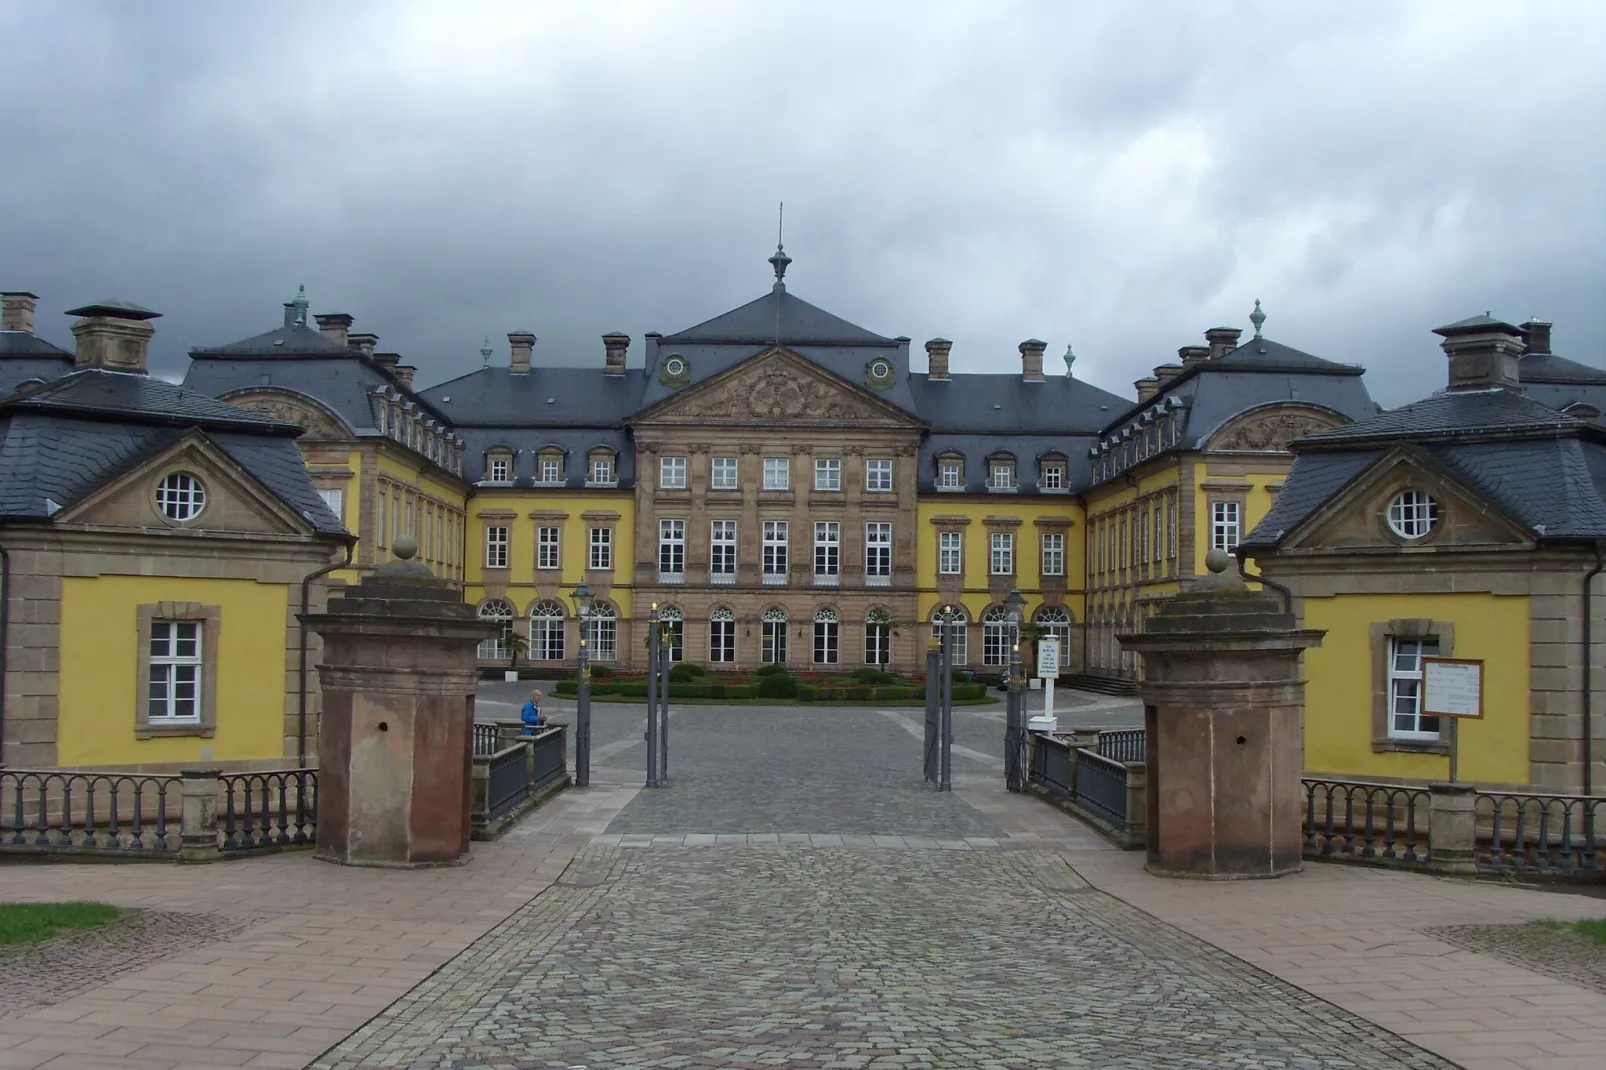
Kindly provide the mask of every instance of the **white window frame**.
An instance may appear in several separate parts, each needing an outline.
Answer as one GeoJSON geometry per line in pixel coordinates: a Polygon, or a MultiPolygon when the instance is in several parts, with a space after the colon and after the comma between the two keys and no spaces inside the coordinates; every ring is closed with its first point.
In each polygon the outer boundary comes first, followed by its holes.
{"type": "Polygon", "coordinates": [[[563,484],[563,465],[561,457],[538,457],[538,482],[546,486],[556,486],[563,484]]]}
{"type": "Polygon", "coordinates": [[[588,567],[593,570],[602,571],[611,571],[613,567],[612,540],[612,529],[604,526],[596,526],[589,529],[589,548],[588,567]]]}
{"type": "Polygon", "coordinates": [[[611,485],[617,482],[613,457],[593,457],[590,462],[590,480],[593,485],[611,485]]]}
{"type": "Polygon", "coordinates": [[[481,606],[477,613],[478,619],[485,621],[493,621],[501,624],[501,631],[495,636],[481,641],[478,647],[477,656],[482,659],[506,659],[509,655],[509,648],[506,639],[513,629],[516,612],[511,604],[502,599],[493,599],[481,606]]]}
{"type": "Polygon", "coordinates": [[[150,644],[146,651],[149,673],[149,685],[146,697],[148,722],[151,726],[200,724],[203,720],[204,638],[203,620],[153,619],[150,623],[150,644]],[[191,653],[179,653],[185,644],[189,645],[191,653]],[[158,642],[162,644],[163,653],[157,653],[158,642]],[[159,699],[155,693],[159,687],[163,693],[159,699]],[[186,706],[189,712],[177,712],[186,706]],[[187,698],[180,694],[187,691],[187,698]]]}
{"type": "Polygon", "coordinates": [[[566,642],[565,636],[566,615],[561,604],[551,600],[542,600],[531,607],[528,629],[528,655],[531,661],[564,661],[566,642]],[[548,612],[537,613],[540,609],[548,612]]]}
{"type": "Polygon", "coordinates": [[[1241,540],[1243,504],[1235,500],[1216,500],[1211,503],[1211,549],[1220,549],[1231,553],[1241,540]]]}
{"type": "Polygon", "coordinates": [[[710,490],[736,490],[740,488],[739,475],[739,458],[732,456],[715,456],[710,459],[710,490]]]}
{"type": "Polygon", "coordinates": [[[712,520],[710,524],[710,580],[714,583],[734,583],[737,572],[738,537],[738,522],[734,520],[712,520]]]}
{"type": "Polygon", "coordinates": [[[874,458],[865,460],[865,491],[875,493],[888,493],[894,491],[893,478],[893,463],[891,459],[874,458]]]}
{"type": "Polygon", "coordinates": [[[1065,489],[1065,483],[1064,479],[1065,471],[1064,465],[1058,462],[1051,462],[1042,465],[1040,477],[1040,490],[1059,492],[1065,489]]]}
{"type": "Polygon", "coordinates": [[[319,488],[318,493],[333,515],[344,524],[343,509],[345,488],[319,488]]]}
{"type": "Polygon", "coordinates": [[[790,489],[790,472],[791,460],[787,457],[764,457],[763,462],[763,478],[762,489],[766,491],[786,491],[790,489]]]}
{"type": "Polygon", "coordinates": [[[1015,462],[996,461],[990,463],[988,485],[990,491],[999,492],[1012,491],[1017,489],[1016,472],[1016,466],[1015,462]]]}
{"type": "Polygon", "coordinates": [[[938,533],[938,573],[944,575],[963,575],[963,533],[946,531],[938,533]]]}
{"type": "Polygon", "coordinates": [[[485,568],[505,569],[509,567],[510,529],[504,525],[488,525],[485,529],[485,568]]]}
{"type": "Polygon", "coordinates": [[[686,521],[682,519],[660,519],[659,550],[659,583],[682,583],[684,578],[686,546],[686,521]]]}
{"type": "MultiPolygon", "coordinates": [[[[949,623],[949,643],[951,663],[955,666],[962,666],[968,662],[968,619],[961,614],[949,623]]],[[[932,638],[940,641],[942,634],[942,624],[938,618],[941,613],[941,607],[934,611],[931,622],[932,638]]]]}
{"type": "Polygon", "coordinates": [[[842,467],[840,458],[815,458],[814,490],[824,492],[836,492],[842,490],[842,467]]]}
{"type": "Polygon", "coordinates": [[[961,491],[965,488],[964,467],[964,461],[949,458],[938,461],[938,477],[936,481],[936,490],[950,492],[961,491]]]}
{"type": "Polygon", "coordinates": [[[664,606],[659,611],[659,620],[663,638],[661,649],[672,664],[684,661],[684,639],[685,635],[683,610],[676,606],[664,606]]]}
{"type": "Polygon", "coordinates": [[[833,584],[840,576],[841,547],[841,524],[837,521],[815,521],[813,526],[814,532],[814,546],[813,569],[817,584],[823,580],[833,584]]]}
{"type": "Polygon", "coordinates": [[[1041,534],[1041,556],[1040,571],[1043,576],[1061,577],[1065,576],[1065,535],[1061,532],[1046,532],[1041,534]]]}
{"type": "Polygon", "coordinates": [[[1438,742],[1442,737],[1443,719],[1438,717],[1424,717],[1421,711],[1422,695],[1422,657],[1439,657],[1440,641],[1437,636],[1408,637],[1388,636],[1387,692],[1388,706],[1388,735],[1394,739],[1438,742]],[[1399,727],[1400,717],[1408,718],[1411,727],[1399,727]],[[1421,727],[1431,720],[1435,727],[1431,730],[1421,727]],[[1411,706],[1411,712],[1401,714],[1402,706],[1411,706]],[[1408,667],[1402,668],[1402,661],[1408,661],[1408,667]]]}
{"type": "Polygon", "coordinates": [[[865,575],[870,585],[889,585],[892,572],[892,523],[885,520],[865,523],[865,575]]]}
{"type": "Polygon", "coordinates": [[[985,612],[982,618],[983,642],[983,666],[998,668],[1009,665],[1014,644],[1017,640],[1018,630],[1017,624],[1009,619],[1009,612],[1001,606],[995,606],[985,612]]]}
{"type": "Polygon", "coordinates": [[[503,456],[490,458],[488,467],[487,482],[498,483],[512,482],[512,463],[510,458],[503,456]]]}
{"type": "Polygon", "coordinates": [[[536,566],[538,570],[561,570],[562,565],[561,544],[561,527],[553,525],[537,526],[537,557],[536,566]]]}
{"type": "Polygon", "coordinates": [[[762,557],[762,572],[765,584],[784,583],[788,572],[789,526],[786,520],[764,520],[763,524],[762,557]]]}
{"type": "Polygon", "coordinates": [[[811,652],[813,665],[834,665],[840,663],[840,623],[837,611],[830,609],[821,609],[816,612],[814,618],[813,641],[811,652]]]}
{"type": "Polygon", "coordinates": [[[773,608],[764,611],[761,620],[761,664],[786,664],[788,659],[788,630],[789,622],[783,610],[773,608]]]}
{"type": "Polygon", "coordinates": [[[594,662],[614,662],[617,658],[617,612],[611,606],[594,604],[590,612],[583,620],[583,634],[588,635],[587,651],[589,659],[594,662]]]}
{"type": "Polygon", "coordinates": [[[709,626],[709,662],[715,664],[733,664],[736,660],[736,620],[734,612],[728,608],[720,607],[711,612],[709,626]]]}
{"type": "Polygon", "coordinates": [[[1010,532],[996,532],[990,532],[989,543],[989,574],[995,576],[1007,576],[1014,575],[1014,534],[1010,532]]]}
{"type": "Polygon", "coordinates": [[[1439,504],[1429,493],[1410,487],[1395,495],[1386,509],[1386,522],[1391,532],[1400,538],[1409,541],[1416,541],[1427,537],[1437,526],[1440,509],[1439,504]]]}
{"type": "Polygon", "coordinates": [[[687,458],[683,456],[664,456],[660,458],[659,488],[667,490],[682,490],[687,488],[687,458]]]}
{"type": "Polygon", "coordinates": [[[165,476],[157,486],[156,499],[159,510],[165,518],[176,523],[185,523],[195,520],[205,511],[208,495],[204,483],[196,476],[187,472],[174,472],[165,476]]]}

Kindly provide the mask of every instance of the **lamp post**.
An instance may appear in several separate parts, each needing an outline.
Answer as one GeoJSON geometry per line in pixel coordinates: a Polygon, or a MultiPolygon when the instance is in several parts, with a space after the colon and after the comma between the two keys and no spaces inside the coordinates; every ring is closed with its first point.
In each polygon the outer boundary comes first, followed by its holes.
{"type": "Polygon", "coordinates": [[[646,729],[647,759],[646,788],[656,788],[660,786],[658,771],[659,766],[657,750],[659,735],[657,728],[658,695],[661,657],[658,605],[652,602],[648,616],[647,720],[646,729]]]}
{"type": "Polygon", "coordinates": [[[591,738],[591,727],[589,647],[587,629],[594,601],[594,594],[583,580],[578,584],[573,593],[579,621],[578,653],[577,658],[578,673],[575,736],[575,784],[582,787],[589,786],[591,738]]]}
{"type": "Polygon", "coordinates": [[[1008,790],[1018,792],[1024,790],[1025,713],[1025,695],[1020,638],[1025,600],[1018,587],[1012,589],[1004,601],[1011,630],[1011,646],[1006,704],[1006,738],[1005,743],[1006,771],[1006,786],[1008,790]]]}
{"type": "Polygon", "coordinates": [[[939,704],[938,715],[938,791],[951,791],[952,703],[953,651],[952,634],[954,614],[952,605],[943,605],[940,617],[942,628],[940,651],[939,704]]]}

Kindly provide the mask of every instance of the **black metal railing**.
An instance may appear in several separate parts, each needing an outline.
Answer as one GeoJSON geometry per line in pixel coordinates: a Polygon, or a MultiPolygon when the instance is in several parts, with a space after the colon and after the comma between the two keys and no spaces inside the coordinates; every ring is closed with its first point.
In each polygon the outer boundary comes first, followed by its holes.
{"type": "Polygon", "coordinates": [[[1424,786],[1394,785],[1355,781],[1304,779],[1305,803],[1304,853],[1318,857],[1341,856],[1362,860],[1424,865],[1429,861],[1430,790],[1424,786]]]}
{"type": "Polygon", "coordinates": [[[1120,829],[1125,830],[1127,819],[1127,772],[1125,764],[1102,756],[1087,748],[1077,748],[1074,784],[1074,797],[1077,804],[1120,829]]]}
{"type": "Polygon", "coordinates": [[[494,723],[476,722],[473,726],[473,752],[475,756],[487,756],[495,754],[499,749],[499,726],[494,723]]]}
{"type": "Polygon", "coordinates": [[[1099,731],[1096,752],[1102,756],[1121,763],[1144,763],[1146,759],[1146,729],[1141,729],[1099,731]]]}
{"type": "Polygon", "coordinates": [[[316,810],[317,770],[294,769],[223,774],[218,777],[222,797],[219,801],[219,846],[224,852],[312,844],[316,838],[316,810]]]}
{"type": "Polygon", "coordinates": [[[529,743],[532,753],[532,769],[529,792],[538,792],[559,779],[566,773],[565,733],[560,727],[538,733],[529,743]]]}
{"type": "Polygon", "coordinates": [[[503,816],[517,807],[527,798],[530,788],[527,766],[529,749],[526,742],[518,742],[492,755],[489,760],[487,808],[488,819],[494,820],[503,816]]]}
{"type": "Polygon", "coordinates": [[[1479,792],[1474,803],[1478,833],[1475,857],[1480,869],[1499,872],[1531,872],[1561,875],[1597,874],[1606,869],[1606,844],[1600,842],[1606,830],[1601,821],[1606,818],[1606,798],[1494,792],[1479,792]]]}
{"type": "Polygon", "coordinates": [[[1031,733],[1028,775],[1028,782],[1040,786],[1056,798],[1070,798],[1074,792],[1071,747],[1067,741],[1042,733],[1031,733]]]}
{"type": "Polygon", "coordinates": [[[177,855],[179,847],[181,796],[177,775],[39,770],[4,770],[0,772],[0,850],[24,852],[75,853],[126,853],[156,856],[177,855]]]}

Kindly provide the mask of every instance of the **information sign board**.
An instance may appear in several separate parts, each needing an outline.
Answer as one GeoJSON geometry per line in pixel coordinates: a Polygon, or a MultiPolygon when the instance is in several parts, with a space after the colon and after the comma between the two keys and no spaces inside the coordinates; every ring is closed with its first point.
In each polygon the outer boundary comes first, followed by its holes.
{"type": "Polygon", "coordinates": [[[1425,657],[1422,659],[1423,682],[1422,714],[1428,716],[1481,719],[1483,715],[1483,660],[1425,657]]]}
{"type": "Polygon", "coordinates": [[[1039,640],[1037,658],[1037,677],[1056,678],[1060,673],[1060,664],[1061,658],[1060,641],[1059,637],[1046,637],[1039,640]]]}

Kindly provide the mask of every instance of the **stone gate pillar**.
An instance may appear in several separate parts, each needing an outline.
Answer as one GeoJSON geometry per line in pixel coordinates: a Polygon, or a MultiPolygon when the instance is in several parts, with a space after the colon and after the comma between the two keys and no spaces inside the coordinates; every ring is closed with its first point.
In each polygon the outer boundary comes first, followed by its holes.
{"type": "Polygon", "coordinates": [[[1123,645],[1142,654],[1148,788],[1147,870],[1158,875],[1215,879],[1274,877],[1299,870],[1301,854],[1303,650],[1319,644],[1325,632],[1299,629],[1277,593],[1249,591],[1242,580],[1225,572],[1233,559],[1219,550],[1206,559],[1212,574],[1167,603],[1146,624],[1144,633],[1118,636],[1123,645]]]}
{"type": "Polygon", "coordinates": [[[323,662],[318,666],[323,697],[318,740],[319,783],[316,857],[348,865],[414,867],[460,862],[469,851],[476,646],[499,626],[483,622],[450,586],[412,559],[417,543],[405,535],[394,541],[394,560],[329,602],[326,612],[301,617],[324,640],[323,662]]]}

